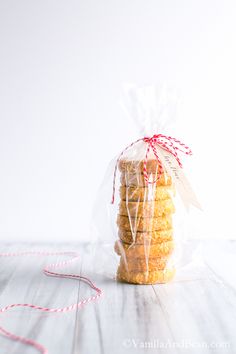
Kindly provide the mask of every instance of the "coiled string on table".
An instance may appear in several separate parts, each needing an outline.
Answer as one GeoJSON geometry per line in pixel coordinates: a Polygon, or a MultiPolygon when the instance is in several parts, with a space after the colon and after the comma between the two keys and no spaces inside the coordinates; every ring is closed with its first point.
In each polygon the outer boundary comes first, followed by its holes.
{"type": "MultiPolygon", "coordinates": [[[[85,282],[94,290],[95,290],[96,294],[69,306],[58,308],[48,308],[26,303],[17,303],[8,305],[0,309],[0,314],[5,312],[13,308],[18,307],[25,307],[30,308],[44,312],[53,313],[58,313],[71,311],[76,309],[90,302],[97,300],[101,296],[102,292],[89,278],[80,275],[74,274],[57,273],[54,269],[66,266],[79,259],[79,254],[76,252],[57,252],[25,251],[27,252],[5,253],[0,253],[0,257],[5,257],[32,256],[67,256],[71,257],[70,259],[50,264],[43,268],[43,273],[48,276],[81,280],[85,282]]],[[[0,333],[14,341],[18,341],[24,344],[31,346],[36,349],[39,353],[44,354],[48,354],[48,350],[41,344],[31,339],[20,336],[10,332],[1,326],[0,327],[0,333]]]]}

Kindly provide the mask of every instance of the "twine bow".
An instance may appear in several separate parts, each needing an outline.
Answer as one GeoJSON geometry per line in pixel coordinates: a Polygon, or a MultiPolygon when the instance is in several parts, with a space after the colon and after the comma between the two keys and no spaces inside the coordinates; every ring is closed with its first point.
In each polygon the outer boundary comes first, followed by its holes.
{"type": "Polygon", "coordinates": [[[143,169],[144,179],[147,184],[155,184],[159,179],[164,170],[162,162],[158,155],[157,151],[156,146],[160,146],[163,149],[172,154],[178,163],[179,167],[182,168],[182,164],[179,157],[179,151],[187,155],[192,155],[192,152],[190,148],[179,140],[172,137],[161,134],[158,134],[151,137],[147,137],[141,138],[132,143],[123,150],[118,157],[116,163],[114,171],[113,182],[112,204],[114,203],[115,195],[115,186],[118,164],[121,158],[127,150],[138,143],[142,141],[147,143],[147,148],[145,156],[143,163],[143,169]],[[159,173],[157,176],[156,180],[149,180],[147,168],[147,163],[150,150],[152,150],[154,155],[157,160],[158,164],[158,169],[159,173]]]}

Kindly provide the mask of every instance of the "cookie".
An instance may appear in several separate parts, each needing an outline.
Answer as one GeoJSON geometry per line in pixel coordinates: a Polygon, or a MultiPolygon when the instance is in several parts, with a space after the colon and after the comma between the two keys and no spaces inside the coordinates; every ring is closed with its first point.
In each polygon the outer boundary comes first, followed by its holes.
{"type": "Polygon", "coordinates": [[[173,239],[173,229],[171,228],[169,229],[160,231],[144,232],[136,232],[132,234],[132,232],[127,230],[119,229],[118,233],[120,240],[124,242],[129,244],[133,243],[140,244],[144,244],[150,243],[152,244],[159,243],[167,241],[172,241],[173,239]]]}
{"type": "Polygon", "coordinates": [[[168,258],[167,257],[149,258],[148,259],[142,258],[136,258],[134,259],[121,257],[120,260],[120,269],[121,271],[134,272],[144,272],[149,271],[164,270],[169,262],[168,258]]]}
{"type": "Polygon", "coordinates": [[[138,201],[145,201],[164,200],[170,198],[172,198],[175,194],[173,186],[164,186],[148,185],[150,186],[142,187],[137,187],[121,186],[120,189],[120,196],[121,200],[138,201]]]}
{"type": "MultiPolygon", "coordinates": [[[[118,164],[118,167],[121,172],[130,173],[135,173],[133,174],[139,173],[143,173],[144,167],[144,160],[135,160],[121,159],[118,164]]],[[[146,168],[148,173],[152,173],[157,174],[159,171],[160,170],[159,165],[157,159],[149,159],[148,161],[147,159],[146,168]]]]}
{"type": "Polygon", "coordinates": [[[157,180],[158,175],[154,173],[152,174],[148,174],[148,181],[151,182],[155,182],[153,183],[148,183],[145,179],[143,174],[139,173],[122,172],[120,177],[120,181],[121,185],[126,186],[144,187],[157,186],[168,186],[172,185],[172,179],[169,175],[165,174],[161,174],[157,180]]]}
{"type": "Polygon", "coordinates": [[[173,278],[175,274],[175,269],[171,267],[171,268],[160,270],[145,272],[128,272],[124,270],[120,269],[120,267],[118,267],[117,274],[117,280],[119,280],[125,282],[137,284],[150,284],[161,283],[165,283],[173,279],[173,278]]]}
{"type": "Polygon", "coordinates": [[[169,198],[169,199],[157,201],[134,202],[128,201],[121,201],[119,205],[119,214],[124,216],[135,217],[140,217],[149,218],[158,217],[174,213],[175,210],[174,205],[172,199],[169,198]]]}
{"type": "Polygon", "coordinates": [[[131,244],[127,244],[119,240],[118,239],[115,243],[114,248],[115,252],[119,255],[124,257],[125,258],[144,258],[148,260],[150,258],[161,257],[165,257],[169,256],[172,252],[174,247],[174,242],[172,241],[168,241],[157,244],[152,244],[148,245],[144,244],[143,245],[131,244]]]}
{"type": "Polygon", "coordinates": [[[143,232],[143,231],[147,232],[156,231],[167,230],[171,228],[172,228],[172,219],[171,215],[163,216],[162,217],[150,218],[137,217],[137,218],[132,217],[124,216],[118,214],[117,219],[117,224],[120,229],[123,229],[129,231],[135,232],[139,231],[143,232]]]}

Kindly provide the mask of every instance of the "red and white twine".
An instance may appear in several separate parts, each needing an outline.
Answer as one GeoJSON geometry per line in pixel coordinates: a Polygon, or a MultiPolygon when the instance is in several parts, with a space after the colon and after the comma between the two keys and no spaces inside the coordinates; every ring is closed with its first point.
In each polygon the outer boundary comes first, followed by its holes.
{"type": "MultiPolygon", "coordinates": [[[[1,314],[13,308],[20,307],[25,307],[44,312],[53,313],[62,313],[74,310],[90,302],[97,300],[101,296],[102,292],[99,288],[95,286],[93,282],[88,278],[80,275],[74,274],[68,274],[55,272],[54,269],[66,266],[77,260],[79,256],[77,252],[40,252],[35,251],[31,252],[7,253],[0,253],[0,257],[33,256],[68,256],[73,257],[68,260],[50,264],[43,269],[43,273],[48,276],[81,280],[85,282],[94,290],[95,290],[96,294],[92,296],[77,303],[73,304],[69,306],[58,308],[51,308],[43,307],[31,304],[23,303],[19,303],[8,305],[0,309],[0,314],[1,314]]],[[[5,336],[15,341],[18,341],[24,344],[28,345],[32,347],[42,354],[48,354],[48,350],[41,344],[31,339],[20,336],[10,332],[1,326],[0,327],[0,333],[5,336]]]]}
{"type": "Polygon", "coordinates": [[[174,156],[180,167],[182,168],[182,164],[179,157],[178,152],[181,152],[187,155],[192,155],[192,152],[190,148],[179,140],[175,138],[161,134],[158,134],[151,137],[147,137],[141,138],[137,140],[129,145],[121,152],[116,161],[113,178],[113,188],[112,199],[111,203],[114,204],[115,194],[115,188],[116,176],[119,162],[125,152],[138,143],[143,142],[147,143],[147,147],[145,157],[143,163],[143,173],[146,184],[155,184],[159,179],[164,170],[164,168],[160,158],[159,157],[157,152],[156,145],[167,151],[174,156]],[[151,149],[154,155],[157,160],[158,164],[158,174],[156,180],[149,180],[148,172],[147,167],[148,157],[151,149]]]}

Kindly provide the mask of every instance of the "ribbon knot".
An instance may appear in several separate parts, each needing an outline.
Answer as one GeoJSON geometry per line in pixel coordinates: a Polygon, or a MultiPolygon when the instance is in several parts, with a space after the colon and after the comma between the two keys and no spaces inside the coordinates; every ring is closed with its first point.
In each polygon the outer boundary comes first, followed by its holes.
{"type": "Polygon", "coordinates": [[[160,147],[164,150],[172,154],[178,163],[179,167],[183,168],[179,157],[178,152],[181,152],[187,155],[192,155],[191,149],[179,140],[172,137],[161,134],[155,134],[151,137],[146,137],[139,139],[132,143],[123,150],[118,157],[116,162],[113,179],[113,190],[112,199],[111,203],[114,204],[115,192],[115,183],[118,165],[119,162],[124,153],[134,145],[142,141],[146,143],[147,147],[145,157],[143,163],[143,171],[145,182],[148,184],[156,184],[165,170],[162,162],[158,155],[156,147],[160,147]],[[152,151],[157,161],[157,177],[154,181],[153,178],[150,182],[147,168],[148,158],[151,150],[152,151]]]}
{"type": "Polygon", "coordinates": [[[151,137],[144,137],[142,140],[147,143],[155,143],[157,141],[158,137],[158,135],[154,135],[151,137]]]}

